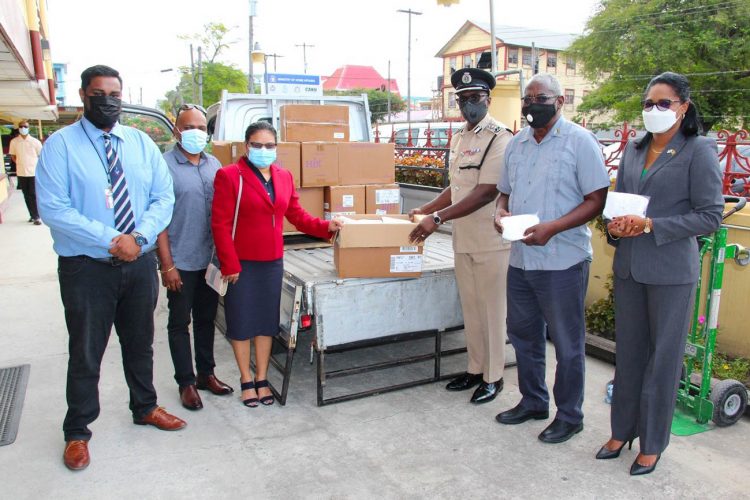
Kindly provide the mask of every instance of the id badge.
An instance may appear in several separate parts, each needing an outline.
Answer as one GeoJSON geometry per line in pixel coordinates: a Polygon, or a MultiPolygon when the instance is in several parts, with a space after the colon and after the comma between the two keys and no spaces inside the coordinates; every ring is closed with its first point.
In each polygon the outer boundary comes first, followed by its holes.
{"type": "Polygon", "coordinates": [[[114,207],[113,191],[112,191],[111,187],[108,187],[104,189],[104,191],[106,208],[109,209],[113,209],[114,207]]]}

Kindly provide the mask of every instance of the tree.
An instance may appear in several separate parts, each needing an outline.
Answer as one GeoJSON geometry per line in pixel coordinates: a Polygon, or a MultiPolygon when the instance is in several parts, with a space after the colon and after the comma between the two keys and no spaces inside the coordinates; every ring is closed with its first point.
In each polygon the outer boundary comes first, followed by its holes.
{"type": "Polygon", "coordinates": [[[236,42],[236,40],[227,41],[226,39],[232,29],[227,27],[221,23],[208,23],[204,25],[204,32],[190,35],[179,35],[178,38],[185,40],[192,41],[197,45],[202,47],[202,51],[209,63],[213,63],[219,55],[222,50],[229,48],[230,45],[236,42]]]}
{"type": "Polygon", "coordinates": [[[665,71],[681,72],[690,80],[692,95],[706,130],[716,127],[733,128],[750,124],[750,2],[743,0],[732,1],[682,0],[602,0],[600,10],[587,21],[585,34],[573,43],[568,51],[584,65],[584,75],[599,86],[585,97],[578,110],[598,115],[612,111],[615,121],[632,120],[640,116],[643,91],[651,78],[665,71]]]}
{"type": "MultiPolygon", "coordinates": [[[[217,62],[203,63],[203,101],[206,107],[211,104],[219,101],[222,89],[226,89],[230,92],[245,92],[247,88],[247,77],[244,72],[232,65],[228,65],[217,62]]],[[[166,112],[175,114],[181,103],[191,103],[193,99],[191,75],[188,67],[180,68],[182,75],[176,90],[170,90],[165,96],[166,99],[159,102],[159,106],[166,112]]]]}
{"type": "MultiPolygon", "coordinates": [[[[368,102],[371,114],[371,120],[373,124],[388,115],[388,92],[375,89],[354,89],[345,91],[325,91],[325,95],[359,95],[366,93],[368,97],[368,102]]],[[[399,95],[391,92],[391,113],[397,113],[406,110],[406,101],[399,95]]]]}

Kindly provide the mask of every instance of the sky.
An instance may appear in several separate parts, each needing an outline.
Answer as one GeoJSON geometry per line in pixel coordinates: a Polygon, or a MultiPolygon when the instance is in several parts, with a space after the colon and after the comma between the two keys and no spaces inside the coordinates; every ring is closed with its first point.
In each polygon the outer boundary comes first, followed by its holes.
{"type": "MultiPolygon", "coordinates": [[[[411,96],[430,97],[442,70],[441,60],[434,56],[467,20],[489,23],[490,0],[463,0],[449,7],[438,5],[436,0],[256,0],[256,15],[253,19],[254,41],[259,43],[264,52],[283,55],[276,60],[278,73],[303,74],[303,43],[315,46],[307,49],[308,74],[331,75],[336,68],[347,64],[372,66],[386,78],[390,61],[392,78],[396,79],[403,97],[407,92],[408,15],[396,11],[410,9],[423,13],[412,17],[411,96]]],[[[92,0],[48,0],[51,53],[54,63],[68,63],[68,76],[65,83],[68,105],[79,105],[80,72],[93,64],[106,64],[118,70],[123,78],[123,98],[130,102],[142,104],[153,107],[179,80],[178,67],[190,65],[189,42],[178,37],[201,32],[204,25],[210,22],[220,22],[233,29],[227,39],[235,43],[218,58],[221,62],[232,64],[244,72],[248,70],[248,40],[249,0],[130,0],[123,2],[92,0]]],[[[494,0],[494,23],[567,33],[581,33],[587,20],[594,12],[600,0],[537,0],[528,3],[515,0],[494,0]]],[[[256,75],[262,75],[263,64],[253,66],[256,75]]],[[[268,58],[269,72],[273,72],[273,60],[268,58]]]]}

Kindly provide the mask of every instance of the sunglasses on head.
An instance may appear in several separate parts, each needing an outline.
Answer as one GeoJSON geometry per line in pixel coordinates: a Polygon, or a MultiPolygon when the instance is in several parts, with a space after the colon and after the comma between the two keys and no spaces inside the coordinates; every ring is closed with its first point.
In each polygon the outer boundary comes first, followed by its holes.
{"type": "Polygon", "coordinates": [[[680,100],[660,99],[655,101],[649,99],[642,101],[644,111],[651,111],[655,105],[659,111],[665,111],[669,109],[673,103],[680,103],[680,100]]]}

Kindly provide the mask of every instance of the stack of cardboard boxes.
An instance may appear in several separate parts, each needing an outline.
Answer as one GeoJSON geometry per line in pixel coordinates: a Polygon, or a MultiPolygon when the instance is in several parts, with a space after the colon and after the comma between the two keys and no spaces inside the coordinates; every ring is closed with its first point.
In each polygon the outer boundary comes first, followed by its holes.
{"type": "MultiPolygon", "coordinates": [[[[277,147],[277,164],[292,172],[301,204],[312,216],[328,219],[339,216],[353,217],[367,214],[383,216],[400,214],[400,191],[395,179],[394,145],[390,143],[383,144],[356,142],[349,142],[349,108],[345,106],[323,105],[285,105],[280,107],[280,141],[277,147]]],[[[370,230],[362,225],[352,224],[351,235],[356,232],[359,236],[347,236],[344,230],[339,240],[344,246],[336,245],[336,262],[340,277],[416,276],[421,268],[421,247],[409,246],[407,226],[413,226],[403,217],[372,217],[372,221],[384,225],[401,222],[398,229],[381,229],[373,231],[371,223],[366,224],[370,230]],[[376,248],[384,263],[375,270],[375,266],[358,266],[353,262],[368,262],[363,248],[376,248]],[[408,258],[396,258],[393,266],[389,264],[392,252],[394,257],[406,253],[408,258]],[[401,245],[393,244],[399,237],[393,234],[401,234],[401,245]],[[347,240],[357,246],[347,247],[347,240]],[[341,251],[348,253],[342,259],[341,251]]],[[[246,153],[244,142],[228,142],[214,141],[213,152],[223,165],[235,162],[246,153]]],[[[297,229],[285,220],[283,232],[293,232],[297,229]]]]}

